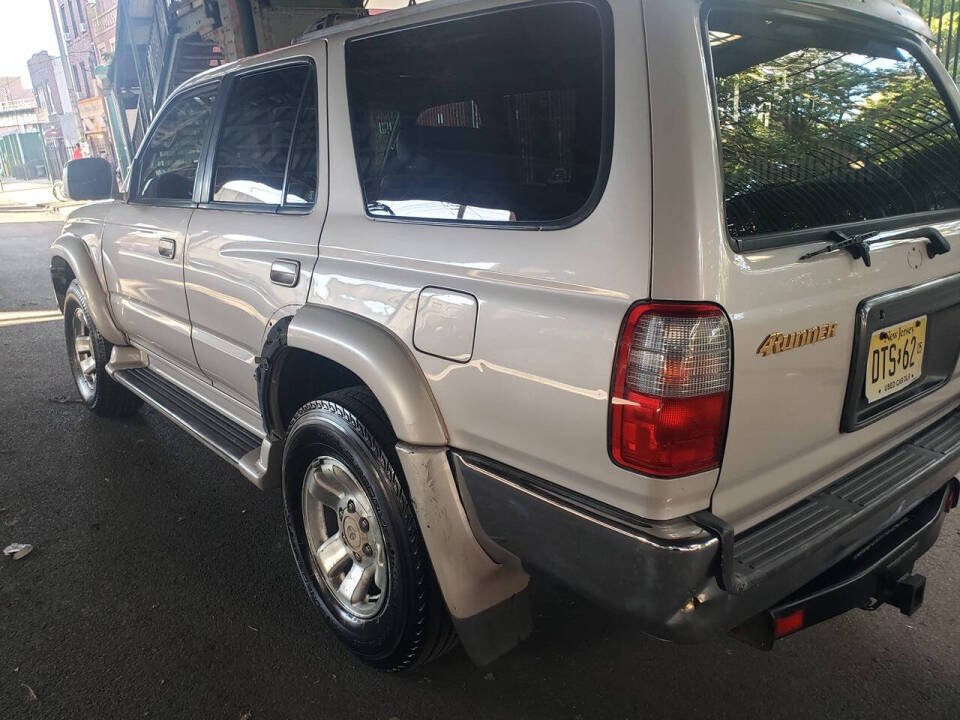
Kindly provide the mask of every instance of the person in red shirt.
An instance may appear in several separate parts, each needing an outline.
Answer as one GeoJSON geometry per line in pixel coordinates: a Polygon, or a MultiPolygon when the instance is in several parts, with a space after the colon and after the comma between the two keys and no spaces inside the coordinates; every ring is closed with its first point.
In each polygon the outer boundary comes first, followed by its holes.
{"type": "Polygon", "coordinates": [[[77,142],[73,151],[73,159],[82,159],[83,155],[80,144],[77,142]]]}

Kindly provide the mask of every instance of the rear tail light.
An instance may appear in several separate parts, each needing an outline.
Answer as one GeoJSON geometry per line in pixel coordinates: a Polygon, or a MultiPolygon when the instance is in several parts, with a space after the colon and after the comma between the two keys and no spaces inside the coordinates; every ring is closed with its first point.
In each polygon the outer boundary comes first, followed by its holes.
{"type": "Polygon", "coordinates": [[[728,418],[731,377],[731,336],[729,323],[723,310],[715,305],[649,302],[636,305],[629,311],[618,343],[611,400],[611,455],[616,463],[647,475],[659,477],[678,477],[717,467],[721,459],[728,418]]]}

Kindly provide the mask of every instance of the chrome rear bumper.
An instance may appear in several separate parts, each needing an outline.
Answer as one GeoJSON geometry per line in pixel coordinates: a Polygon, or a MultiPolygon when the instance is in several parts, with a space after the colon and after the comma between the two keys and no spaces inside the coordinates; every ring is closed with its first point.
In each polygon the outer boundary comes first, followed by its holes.
{"type": "MultiPolygon", "coordinates": [[[[520,559],[527,569],[549,575],[589,598],[635,616],[652,636],[690,643],[733,628],[772,607],[875,540],[930,497],[941,492],[960,469],[960,410],[953,412],[899,446],[760,525],[738,536],[721,519],[704,512],[690,516],[686,523],[669,528],[636,517],[485,458],[454,451],[451,458],[464,504],[476,535],[492,556],[507,553],[520,559]]],[[[940,526],[925,535],[933,544],[940,526]]]]}

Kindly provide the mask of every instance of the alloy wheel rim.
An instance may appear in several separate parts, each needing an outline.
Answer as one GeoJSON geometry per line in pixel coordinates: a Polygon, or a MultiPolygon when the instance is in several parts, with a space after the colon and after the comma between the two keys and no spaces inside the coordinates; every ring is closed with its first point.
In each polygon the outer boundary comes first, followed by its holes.
{"type": "Polygon", "coordinates": [[[312,572],[317,580],[324,584],[338,604],[351,615],[361,619],[367,619],[377,614],[385,602],[388,579],[385,546],[381,529],[369,497],[351,471],[338,459],[328,456],[315,458],[306,470],[302,492],[302,513],[312,572]]]}
{"type": "Polygon", "coordinates": [[[72,318],[73,355],[76,381],[79,389],[85,399],[89,399],[95,393],[97,374],[91,329],[81,308],[77,307],[74,311],[72,318]]]}

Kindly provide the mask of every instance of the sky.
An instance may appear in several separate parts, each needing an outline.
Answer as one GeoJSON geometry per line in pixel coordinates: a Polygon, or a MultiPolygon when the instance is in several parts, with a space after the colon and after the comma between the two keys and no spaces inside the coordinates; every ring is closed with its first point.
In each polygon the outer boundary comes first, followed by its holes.
{"type": "Polygon", "coordinates": [[[27,60],[35,52],[46,50],[52,55],[59,55],[53,23],[50,13],[49,0],[0,0],[0,76],[17,75],[22,77],[24,87],[30,87],[27,60]]]}

